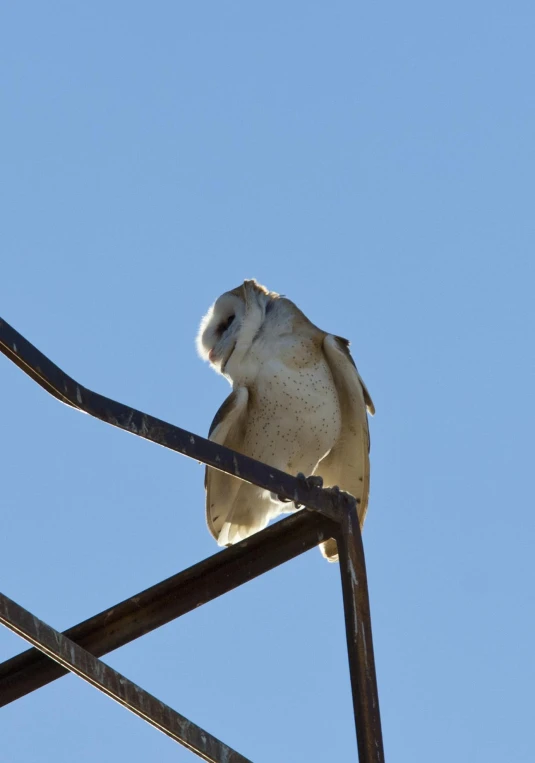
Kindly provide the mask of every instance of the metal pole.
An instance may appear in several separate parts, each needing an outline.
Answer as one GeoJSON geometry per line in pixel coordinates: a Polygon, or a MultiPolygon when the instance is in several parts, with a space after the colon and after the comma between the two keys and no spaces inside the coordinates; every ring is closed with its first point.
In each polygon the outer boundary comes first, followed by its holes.
{"type": "Polygon", "coordinates": [[[364,552],[359,524],[356,512],[350,509],[343,513],[337,540],[343,596],[348,654],[357,736],[359,763],[384,763],[384,757],[379,702],[374,657],[368,588],[364,552]]]}
{"type": "Polygon", "coordinates": [[[187,719],[55,630],[7,597],[0,593],[0,622],[17,634],[36,646],[42,652],[104,693],[149,723],[210,763],[251,763],[251,761],[226,745],[187,719]]]}

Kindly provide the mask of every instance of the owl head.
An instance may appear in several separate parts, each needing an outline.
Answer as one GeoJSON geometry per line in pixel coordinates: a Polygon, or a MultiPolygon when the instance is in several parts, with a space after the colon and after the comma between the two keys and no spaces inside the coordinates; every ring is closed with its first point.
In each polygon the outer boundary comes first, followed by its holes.
{"type": "Polygon", "coordinates": [[[280,296],[276,293],[271,292],[254,279],[250,279],[234,289],[221,295],[210,308],[202,320],[197,337],[197,349],[201,357],[209,362],[217,372],[224,374],[226,365],[238,344],[243,345],[251,343],[262,324],[269,304],[280,296]]]}

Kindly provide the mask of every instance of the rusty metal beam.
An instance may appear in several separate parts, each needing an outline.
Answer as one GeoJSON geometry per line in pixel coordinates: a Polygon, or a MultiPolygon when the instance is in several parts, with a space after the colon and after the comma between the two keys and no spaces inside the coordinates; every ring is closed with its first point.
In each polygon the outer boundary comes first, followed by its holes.
{"type": "Polygon", "coordinates": [[[251,761],[223,743],[123,676],[10,599],[0,593],[0,622],[11,630],[31,643],[50,658],[77,675],[206,761],[213,763],[251,763],[251,761]]]}
{"type": "MultiPolygon", "coordinates": [[[[69,377],[8,324],[0,318],[0,350],[37,383],[59,400],[106,422],[301,504],[318,513],[301,512],[226,550],[71,629],[63,636],[50,629],[51,634],[64,639],[66,644],[81,650],[80,655],[95,661],[93,668],[104,664],[73,642],[78,641],[96,654],[103,654],[124,644],[307,550],[328,537],[336,537],[339,551],[349,661],[360,763],[383,763],[384,758],[374,658],[365,560],[354,498],[338,491],[309,487],[305,482],[203,438],[86,389],[69,377]]],[[[33,649],[0,664],[0,704],[5,704],[64,674],[65,670],[44,659],[33,649]]],[[[39,648],[69,671],[75,668],[30,639],[39,648]]],[[[229,760],[246,760],[240,756],[229,760]]],[[[143,691],[131,684],[135,691],[143,691]]]]}
{"type": "Polygon", "coordinates": [[[359,758],[359,763],[384,763],[384,754],[378,693],[372,635],[370,608],[365,560],[360,528],[356,513],[347,509],[343,514],[337,538],[345,618],[347,644],[359,758]]]}
{"type": "MultiPolygon", "coordinates": [[[[338,528],[332,521],[318,513],[300,510],[295,514],[171,577],[95,616],[65,631],[63,635],[98,657],[114,650],[272,569],[317,545],[334,534],[338,528]]],[[[6,705],[69,672],[48,659],[36,649],[30,649],[0,664],[0,706],[6,705]]]]}
{"type": "Polygon", "coordinates": [[[116,427],[199,461],[270,491],[287,499],[309,507],[335,519],[339,519],[338,497],[327,489],[309,487],[302,481],[279,470],[187,431],[87,389],[66,374],[4,320],[0,319],[0,350],[22,370],[54,397],[75,408],[116,427]]]}

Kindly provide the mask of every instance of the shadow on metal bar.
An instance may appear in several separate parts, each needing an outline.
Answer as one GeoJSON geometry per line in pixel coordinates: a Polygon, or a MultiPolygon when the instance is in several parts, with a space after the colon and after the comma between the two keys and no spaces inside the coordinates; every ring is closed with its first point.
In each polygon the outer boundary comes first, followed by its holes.
{"type": "Polygon", "coordinates": [[[336,538],[339,551],[349,662],[359,757],[360,763],[382,763],[384,758],[372,638],[365,560],[354,498],[344,493],[312,487],[283,472],[84,388],[68,376],[7,323],[0,318],[0,350],[30,377],[57,399],[94,417],[306,506],[314,512],[302,511],[213,556],[94,617],[69,629],[62,636],[10,600],[2,598],[4,608],[1,621],[38,647],[14,657],[0,665],[0,707],[72,670],[208,761],[246,761],[242,757],[101,663],[97,657],[119,647],[308,550],[329,537],[336,538]],[[202,735],[218,748],[208,753],[191,745],[184,729],[202,741],[202,735]],[[117,689],[117,680],[128,683],[134,699],[130,705],[117,689]],[[95,680],[92,671],[104,671],[102,682],[95,680]],[[150,698],[142,712],[135,702],[150,698]],[[160,722],[163,711],[169,722],[165,729],[160,722]],[[50,640],[59,638],[57,650],[52,649],[50,640]],[[67,649],[70,660],[61,651],[67,649]]]}

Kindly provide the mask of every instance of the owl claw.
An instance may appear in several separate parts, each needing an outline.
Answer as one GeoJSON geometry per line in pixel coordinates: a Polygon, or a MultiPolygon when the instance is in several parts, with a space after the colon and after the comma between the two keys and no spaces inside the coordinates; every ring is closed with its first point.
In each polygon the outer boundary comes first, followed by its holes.
{"type": "MultiPolygon", "coordinates": [[[[329,488],[329,490],[334,497],[338,500],[342,499],[347,506],[348,501],[350,501],[354,498],[348,493],[340,489],[339,486],[336,485],[329,488]]],[[[356,500],[357,506],[360,502],[360,499],[358,497],[356,500]]]]}
{"type": "MultiPolygon", "coordinates": [[[[321,488],[323,487],[323,478],[318,475],[312,475],[307,477],[301,472],[296,475],[297,479],[308,489],[316,487],[321,488]]],[[[294,500],[294,504],[298,510],[302,505],[295,501],[294,500]]]]}
{"type": "Polygon", "coordinates": [[[318,475],[314,475],[307,477],[302,473],[298,473],[297,478],[299,481],[304,483],[307,488],[311,488],[316,487],[323,488],[323,478],[318,475]]]}
{"type": "MultiPolygon", "coordinates": [[[[302,473],[300,472],[296,475],[296,479],[303,484],[305,488],[309,489],[315,487],[323,488],[323,478],[318,475],[314,475],[307,477],[302,473]]],[[[287,498],[281,496],[277,496],[278,500],[284,503],[293,502],[296,508],[297,509],[301,508],[302,504],[287,498]]]]}

